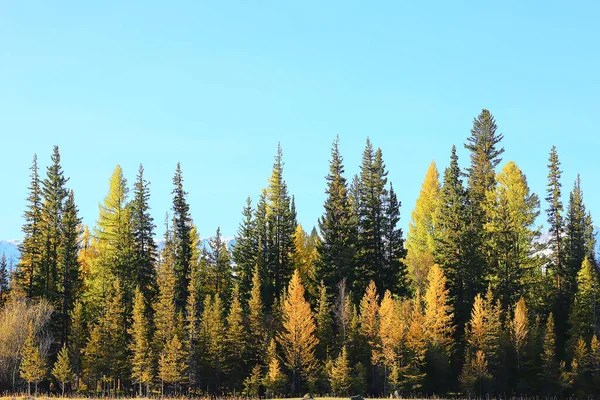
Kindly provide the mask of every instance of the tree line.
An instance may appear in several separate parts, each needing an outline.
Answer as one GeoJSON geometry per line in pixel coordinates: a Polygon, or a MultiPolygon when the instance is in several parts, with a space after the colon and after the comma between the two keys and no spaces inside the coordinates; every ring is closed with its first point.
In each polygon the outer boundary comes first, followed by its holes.
{"type": "Polygon", "coordinates": [[[21,258],[10,275],[4,257],[0,263],[0,380],[3,390],[72,391],[101,394],[241,394],[253,397],[296,395],[305,391],[324,394],[417,395],[463,394],[596,395],[600,384],[600,349],[596,303],[598,277],[592,216],[585,206],[579,176],[564,208],[560,164],[556,147],[550,149],[545,207],[550,239],[548,243],[539,243],[540,229],[535,224],[542,208],[538,196],[531,192],[525,175],[514,162],[502,164],[502,137],[489,110],[481,110],[464,145],[470,154],[469,166],[461,169],[455,146],[441,177],[434,162],[430,164],[412,214],[406,238],[399,226],[400,205],[381,152],[367,138],[359,174],[347,181],[338,137],[332,144],[323,215],[309,233],[297,222],[295,200],[285,183],[282,147],[278,147],[270,179],[255,201],[246,199],[234,247],[230,251],[219,230],[204,249],[188,203],[180,164],[173,177],[172,208],[164,219],[164,246],[159,249],[155,240],[156,227],[149,208],[150,187],[141,165],[131,189],[119,165],[115,168],[95,228],[83,227],[74,197],[62,168],[59,149],[55,147],[43,180],[34,155],[24,219],[21,258]]]}

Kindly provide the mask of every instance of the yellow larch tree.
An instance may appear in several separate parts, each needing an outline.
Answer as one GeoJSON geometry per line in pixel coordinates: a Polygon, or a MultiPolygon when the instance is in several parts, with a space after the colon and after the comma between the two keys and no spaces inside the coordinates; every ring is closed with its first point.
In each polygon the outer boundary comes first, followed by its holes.
{"type": "Polygon", "coordinates": [[[415,207],[411,214],[412,220],[409,225],[409,230],[406,243],[407,253],[406,260],[406,264],[414,287],[424,291],[426,287],[428,274],[430,269],[434,265],[435,239],[435,232],[436,220],[439,208],[440,187],[439,178],[439,174],[434,161],[432,161],[429,167],[421,188],[420,194],[416,201],[415,207]]]}
{"type": "Polygon", "coordinates": [[[448,301],[448,297],[449,291],[446,286],[446,278],[441,268],[436,263],[430,270],[428,276],[428,285],[425,297],[425,308],[424,321],[425,329],[428,335],[429,342],[432,346],[440,348],[447,352],[449,352],[453,342],[452,336],[455,328],[453,324],[453,315],[452,308],[448,301]]]}

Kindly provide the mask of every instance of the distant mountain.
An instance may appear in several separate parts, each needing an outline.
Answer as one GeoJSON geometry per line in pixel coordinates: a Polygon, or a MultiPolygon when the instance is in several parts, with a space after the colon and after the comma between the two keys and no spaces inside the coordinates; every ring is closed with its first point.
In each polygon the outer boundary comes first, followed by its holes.
{"type": "MultiPolygon", "coordinates": [[[[13,240],[0,240],[0,255],[5,254],[7,260],[9,265],[16,265],[20,258],[19,246],[22,242],[22,239],[15,239],[13,240]]],[[[235,238],[232,236],[222,236],[222,240],[226,243],[229,249],[231,250],[235,244],[235,238]]],[[[209,245],[210,241],[213,237],[207,237],[201,239],[201,246],[205,249],[209,249],[209,245]]],[[[164,239],[155,240],[160,251],[164,246],[164,239]]]]}

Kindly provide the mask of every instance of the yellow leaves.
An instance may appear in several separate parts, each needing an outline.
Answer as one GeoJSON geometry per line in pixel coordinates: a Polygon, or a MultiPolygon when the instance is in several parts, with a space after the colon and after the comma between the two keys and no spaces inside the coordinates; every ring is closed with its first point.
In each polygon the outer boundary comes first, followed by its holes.
{"type": "Polygon", "coordinates": [[[379,307],[378,302],[378,298],[376,286],[374,281],[371,281],[368,286],[364,295],[360,303],[360,333],[364,336],[371,347],[373,347],[379,330],[378,323],[378,311],[379,307]]]}
{"type": "Polygon", "coordinates": [[[514,312],[513,320],[510,323],[510,331],[512,343],[519,359],[527,342],[529,330],[529,321],[525,301],[522,297],[517,303],[514,312]]]}
{"type": "Polygon", "coordinates": [[[390,292],[386,291],[379,310],[379,346],[373,351],[374,355],[373,359],[377,362],[382,362],[386,365],[391,368],[395,363],[399,349],[405,333],[406,325],[399,315],[399,306],[397,301],[393,299],[390,292]]]}
{"type": "Polygon", "coordinates": [[[428,276],[429,285],[425,295],[425,304],[426,302],[424,324],[429,336],[429,340],[432,345],[440,347],[449,350],[452,344],[452,335],[455,328],[452,322],[453,316],[452,309],[448,302],[448,295],[449,291],[446,287],[446,278],[440,267],[436,263],[430,270],[428,276]]]}
{"type": "Polygon", "coordinates": [[[315,350],[318,340],[315,334],[316,327],[310,305],[305,299],[304,295],[305,291],[299,276],[298,270],[295,270],[288,287],[286,296],[282,305],[282,322],[283,330],[279,336],[279,341],[284,349],[287,365],[294,371],[300,371],[304,373],[310,373],[316,365],[315,350]]]}

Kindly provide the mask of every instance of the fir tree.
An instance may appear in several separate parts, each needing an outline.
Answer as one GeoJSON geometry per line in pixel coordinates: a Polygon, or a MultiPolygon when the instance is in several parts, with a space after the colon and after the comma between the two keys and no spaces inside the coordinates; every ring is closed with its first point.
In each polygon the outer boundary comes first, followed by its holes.
{"type": "Polygon", "coordinates": [[[235,244],[232,251],[233,260],[235,264],[235,272],[239,285],[240,292],[243,302],[247,302],[250,297],[250,293],[252,286],[253,271],[257,262],[258,252],[258,243],[256,231],[256,222],[250,197],[247,197],[246,204],[242,212],[243,219],[238,229],[235,239],[235,244]]]}
{"type": "Polygon", "coordinates": [[[355,252],[357,229],[350,202],[347,184],[344,174],[343,158],[339,150],[339,135],[332,144],[329,172],[326,178],[327,182],[326,197],[324,205],[324,214],[319,220],[319,227],[322,240],[317,247],[319,256],[318,269],[318,276],[322,278],[327,288],[333,291],[342,279],[346,279],[347,283],[351,285],[355,279],[352,275],[355,258],[355,252]]]}
{"type": "Polygon", "coordinates": [[[183,178],[180,165],[178,162],[173,181],[174,188],[172,192],[173,196],[173,236],[174,256],[175,274],[176,278],[175,297],[176,305],[178,310],[184,310],[188,295],[187,290],[189,285],[190,263],[192,258],[193,248],[191,233],[193,224],[190,214],[190,208],[187,202],[187,193],[183,188],[183,178]]]}
{"type": "Polygon", "coordinates": [[[35,338],[35,334],[32,324],[29,327],[28,335],[23,346],[20,369],[20,375],[28,384],[28,395],[31,395],[31,382],[35,383],[35,392],[37,396],[37,383],[42,380],[46,374],[46,366],[45,361],[41,355],[39,347],[36,343],[35,338]]]}
{"type": "Polygon", "coordinates": [[[66,345],[64,345],[59,353],[56,361],[52,370],[52,375],[59,381],[63,397],[64,397],[66,384],[69,383],[72,377],[72,372],[70,363],[69,358],[69,353],[66,345]]]}
{"type": "Polygon", "coordinates": [[[409,231],[406,243],[407,253],[406,258],[406,262],[408,270],[413,286],[417,289],[424,291],[426,287],[426,278],[429,271],[434,262],[434,255],[436,252],[436,240],[437,216],[439,212],[440,198],[440,193],[441,189],[439,181],[439,176],[435,162],[432,161],[430,165],[424,180],[412,214],[412,219],[409,225],[409,231]]]}
{"type": "Polygon", "coordinates": [[[9,275],[7,265],[6,257],[4,253],[0,259],[0,310],[8,298],[9,290],[9,275]]]}
{"type": "Polygon", "coordinates": [[[282,318],[283,331],[279,334],[278,338],[284,350],[286,363],[293,375],[292,384],[292,393],[296,393],[299,388],[300,378],[301,376],[306,379],[310,377],[316,367],[315,348],[318,344],[318,339],[315,334],[316,332],[316,327],[310,305],[305,299],[304,294],[305,290],[300,280],[299,272],[296,270],[291,279],[287,290],[287,294],[283,302],[282,309],[283,313],[282,318]]]}
{"type": "Polygon", "coordinates": [[[562,185],[560,181],[562,173],[556,147],[552,146],[549,158],[548,171],[548,182],[546,191],[547,195],[545,199],[548,203],[548,208],[546,209],[547,221],[550,226],[550,231],[551,235],[549,243],[552,250],[552,267],[556,275],[557,284],[560,289],[560,284],[561,276],[564,275],[563,268],[563,248],[562,250],[564,228],[563,215],[564,208],[561,198],[562,195],[561,190],[562,185]]]}
{"type": "Polygon", "coordinates": [[[398,201],[392,184],[390,182],[390,189],[385,201],[385,230],[383,242],[385,251],[384,258],[385,261],[382,273],[382,280],[385,284],[385,289],[392,291],[398,295],[406,295],[408,292],[408,286],[406,266],[403,261],[406,256],[406,252],[402,235],[402,229],[397,226],[400,219],[400,202],[398,201]]]}
{"type": "Polygon", "coordinates": [[[73,191],[70,190],[64,205],[64,213],[61,226],[62,242],[59,253],[62,279],[59,285],[59,295],[61,298],[62,312],[61,319],[62,331],[61,342],[66,344],[69,333],[69,313],[73,308],[75,300],[79,295],[81,290],[82,282],[80,274],[78,255],[80,245],[81,225],[81,220],[78,216],[78,211],[75,203],[73,191]]]}
{"type": "Polygon", "coordinates": [[[149,183],[144,177],[144,167],[140,164],[135,184],[133,190],[133,198],[131,204],[131,230],[133,237],[133,242],[135,257],[135,281],[144,297],[146,305],[150,305],[153,297],[157,294],[156,281],[156,272],[155,265],[157,258],[157,249],[154,239],[154,230],[156,226],[150,213],[149,198],[150,198],[149,183]]]}
{"type": "Polygon", "coordinates": [[[32,298],[38,296],[41,289],[41,258],[43,249],[42,224],[42,195],[39,177],[39,170],[37,162],[37,155],[34,155],[31,169],[31,182],[29,188],[29,194],[27,198],[27,207],[24,216],[25,222],[22,227],[22,231],[24,235],[23,242],[19,245],[20,258],[18,268],[19,266],[18,282],[24,289],[27,297],[32,298]]]}

